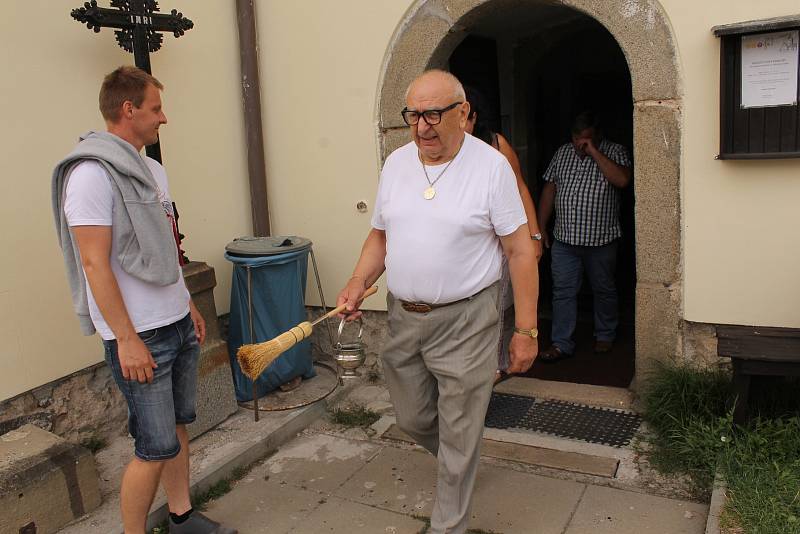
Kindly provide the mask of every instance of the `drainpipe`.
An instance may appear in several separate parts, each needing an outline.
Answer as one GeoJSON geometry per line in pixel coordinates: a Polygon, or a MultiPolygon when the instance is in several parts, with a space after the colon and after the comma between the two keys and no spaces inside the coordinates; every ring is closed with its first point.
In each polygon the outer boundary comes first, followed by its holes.
{"type": "Polygon", "coordinates": [[[242,96],[246,139],[247,157],[251,202],[251,213],[254,236],[270,236],[270,229],[265,162],[260,93],[260,81],[258,65],[258,50],[254,0],[236,0],[240,53],[242,96]]]}

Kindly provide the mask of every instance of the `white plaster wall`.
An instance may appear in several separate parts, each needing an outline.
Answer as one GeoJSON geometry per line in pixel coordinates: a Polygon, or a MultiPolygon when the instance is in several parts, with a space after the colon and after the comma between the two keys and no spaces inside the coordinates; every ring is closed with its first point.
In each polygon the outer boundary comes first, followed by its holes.
{"type": "Polygon", "coordinates": [[[683,0],[661,0],[671,22],[678,42],[684,87],[683,130],[683,159],[684,255],[685,279],[684,316],[687,320],[700,322],[800,327],[800,277],[797,272],[800,261],[800,210],[796,207],[800,193],[800,160],[722,161],[714,159],[719,147],[719,41],[711,32],[711,26],[799,13],[800,5],[794,0],[771,0],[767,3],[747,0],[708,0],[700,3],[683,0]]]}
{"type": "MultiPolygon", "coordinates": [[[[274,0],[259,0],[256,4],[258,25],[269,200],[273,234],[296,234],[312,239],[328,306],[333,305],[338,292],[350,276],[368,231],[380,171],[376,142],[375,117],[376,92],[382,63],[394,31],[411,1],[407,0],[349,0],[341,1],[311,0],[301,10],[296,3],[274,0]],[[369,207],[368,213],[359,213],[355,206],[362,199],[369,207]]],[[[380,279],[381,292],[365,302],[365,309],[385,309],[385,282],[380,279]]],[[[317,305],[319,299],[310,264],[306,303],[317,305]]]]}
{"type": "MultiPolygon", "coordinates": [[[[82,0],[31,0],[24,2],[5,2],[0,24],[0,95],[0,162],[0,342],[0,401],[100,361],[103,355],[99,338],[81,336],[72,308],[50,209],[50,179],[53,165],[70,150],[81,132],[105,127],[96,106],[101,78],[120,64],[133,63],[133,57],[118,48],[110,29],[96,35],[69,17],[71,9],[82,5],[82,0]]],[[[206,261],[215,267],[218,281],[216,300],[219,312],[227,312],[230,288],[230,268],[222,257],[224,245],[233,237],[250,232],[249,197],[244,154],[235,9],[234,2],[197,2],[169,0],[161,8],[178,8],[194,21],[196,27],[178,40],[167,34],[162,50],[152,56],[153,73],[167,86],[163,98],[169,124],[161,128],[164,162],[171,180],[171,192],[179,207],[181,229],[188,237],[184,244],[191,258],[206,261]]]]}

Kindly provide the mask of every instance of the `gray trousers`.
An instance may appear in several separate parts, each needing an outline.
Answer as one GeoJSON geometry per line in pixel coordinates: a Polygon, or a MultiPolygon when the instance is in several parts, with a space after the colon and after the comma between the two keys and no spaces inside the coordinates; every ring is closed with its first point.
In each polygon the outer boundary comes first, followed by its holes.
{"type": "Polygon", "coordinates": [[[387,297],[389,335],[382,354],[384,373],[396,414],[398,426],[438,458],[437,494],[431,518],[431,534],[463,534],[467,529],[470,503],[480,455],[480,443],[497,363],[498,299],[498,283],[467,300],[424,313],[407,312],[391,294],[387,297]]]}

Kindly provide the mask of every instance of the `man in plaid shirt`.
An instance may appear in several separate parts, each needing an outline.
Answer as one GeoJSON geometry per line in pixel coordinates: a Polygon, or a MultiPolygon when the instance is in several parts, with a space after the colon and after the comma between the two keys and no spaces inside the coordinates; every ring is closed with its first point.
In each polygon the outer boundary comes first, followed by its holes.
{"type": "Polygon", "coordinates": [[[551,346],[540,353],[539,359],[545,362],[553,362],[574,354],[575,344],[572,338],[577,320],[577,296],[585,270],[591,283],[594,299],[595,353],[609,352],[612,347],[618,322],[618,304],[615,276],[618,238],[622,235],[619,220],[621,192],[631,181],[631,162],[626,148],[601,137],[597,118],[593,113],[585,112],[577,116],[571,129],[572,141],[563,145],[557,150],[544,175],[545,185],[542,192],[538,215],[545,246],[552,248],[553,308],[551,346]],[[545,229],[555,207],[554,241],[545,229]]]}

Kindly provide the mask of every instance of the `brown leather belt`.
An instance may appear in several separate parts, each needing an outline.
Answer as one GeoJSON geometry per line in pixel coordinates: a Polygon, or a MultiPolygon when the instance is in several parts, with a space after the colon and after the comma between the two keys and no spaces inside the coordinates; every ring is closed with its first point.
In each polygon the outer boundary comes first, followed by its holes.
{"type": "Polygon", "coordinates": [[[435,309],[453,305],[467,300],[473,297],[469,297],[446,303],[432,304],[400,300],[401,305],[404,310],[415,313],[427,313],[435,309]]]}
{"type": "Polygon", "coordinates": [[[453,305],[475,298],[484,291],[498,284],[500,282],[496,282],[479,291],[471,296],[447,303],[435,304],[431,304],[419,302],[413,302],[400,299],[399,300],[403,309],[409,312],[418,313],[427,313],[435,309],[453,305]]]}

